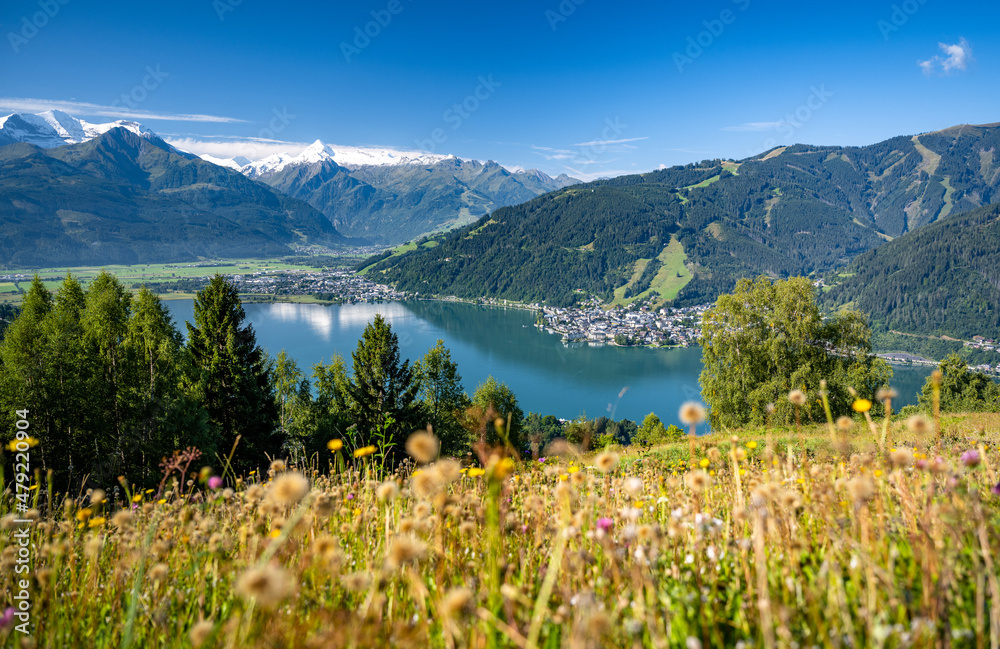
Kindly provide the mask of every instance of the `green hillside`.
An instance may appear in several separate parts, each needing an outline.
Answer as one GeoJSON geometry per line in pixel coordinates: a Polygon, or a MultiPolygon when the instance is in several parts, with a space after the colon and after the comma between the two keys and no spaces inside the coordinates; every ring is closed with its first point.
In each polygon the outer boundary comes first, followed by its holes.
{"type": "Polygon", "coordinates": [[[917,136],[903,136],[865,147],[824,147],[800,145],[784,147],[741,162],[713,161],[588,183],[559,190],[514,207],[502,208],[442,238],[439,247],[416,249],[405,254],[370,260],[368,271],[406,290],[471,297],[485,296],[565,305],[590,294],[608,302],[625,297],[647,273],[645,268],[635,277],[639,260],[655,260],[673,238],[682,246],[692,278],[677,290],[676,304],[706,302],[731,289],[738,277],[765,274],[778,277],[823,272],[846,265],[858,255],[948,215],[991,203],[1000,182],[1000,163],[991,153],[1000,147],[999,126],[965,126],[917,136]]]}
{"type": "Polygon", "coordinates": [[[979,335],[996,340],[1000,337],[1000,205],[992,205],[952,216],[895,240],[854,260],[848,268],[851,275],[823,295],[824,302],[832,308],[849,303],[867,314],[876,330],[935,336],[944,335],[967,340],[979,335]]]}

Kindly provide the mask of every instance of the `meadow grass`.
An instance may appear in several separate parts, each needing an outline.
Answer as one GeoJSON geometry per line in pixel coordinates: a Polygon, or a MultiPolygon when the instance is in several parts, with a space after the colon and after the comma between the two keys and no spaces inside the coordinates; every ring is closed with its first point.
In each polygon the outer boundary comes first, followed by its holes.
{"type": "MultiPolygon", "coordinates": [[[[150,491],[122,487],[118,504],[99,491],[68,498],[52,493],[43,480],[32,493],[32,647],[998,647],[1000,600],[996,562],[1000,547],[1000,494],[996,493],[1000,414],[974,414],[903,422],[827,426],[722,432],[647,449],[620,449],[581,455],[565,443],[541,460],[512,461],[482,450],[482,463],[444,459],[383,474],[372,456],[356,458],[343,447],[296,468],[276,461],[266,475],[209,478],[208,469],[150,491]]],[[[0,590],[13,592],[15,546],[3,549],[0,590]]],[[[15,526],[9,489],[0,510],[5,537],[15,526]]],[[[9,626],[0,631],[3,646],[20,646],[23,637],[9,626]]],[[[410,453],[429,462],[434,445],[413,445],[410,453]]]]}

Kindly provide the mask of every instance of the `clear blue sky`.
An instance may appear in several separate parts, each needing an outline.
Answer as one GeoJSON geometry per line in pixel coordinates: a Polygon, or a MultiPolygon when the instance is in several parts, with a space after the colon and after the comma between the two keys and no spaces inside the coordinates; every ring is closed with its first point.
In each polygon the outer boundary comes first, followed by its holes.
{"type": "Polygon", "coordinates": [[[208,0],[151,3],[86,0],[5,0],[0,9],[0,113],[57,107],[93,122],[128,116],[198,153],[264,155],[281,149],[294,153],[317,138],[332,144],[430,150],[585,178],[642,171],[714,157],[742,158],[779,143],[868,144],[896,135],[925,132],[957,124],[1000,122],[1000,7],[997,3],[929,0],[768,3],[758,0],[673,3],[591,0],[483,1],[375,0],[315,3],[208,0]],[[376,36],[355,41],[356,27],[376,36]]]}

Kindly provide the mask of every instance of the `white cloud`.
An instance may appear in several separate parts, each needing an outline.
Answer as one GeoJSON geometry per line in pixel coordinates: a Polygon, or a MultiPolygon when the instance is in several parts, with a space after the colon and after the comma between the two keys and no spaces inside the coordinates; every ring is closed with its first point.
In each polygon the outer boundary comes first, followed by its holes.
{"type": "Polygon", "coordinates": [[[930,59],[918,61],[918,65],[925,74],[929,75],[938,70],[943,74],[949,74],[956,70],[963,71],[967,69],[969,64],[973,60],[971,47],[965,38],[961,38],[958,43],[953,44],[939,43],[939,48],[945,55],[936,55],[930,59]]]}
{"type": "Polygon", "coordinates": [[[164,137],[165,141],[177,148],[200,156],[206,154],[219,158],[229,159],[239,156],[245,157],[251,160],[257,160],[278,153],[284,153],[294,156],[300,154],[311,143],[291,142],[261,138],[240,138],[228,136],[221,136],[217,139],[202,139],[190,137],[164,137]]]}
{"type": "Polygon", "coordinates": [[[225,123],[245,122],[245,120],[221,116],[193,114],[160,113],[115,106],[102,105],[84,102],[28,98],[0,97],[0,112],[6,111],[36,113],[51,110],[57,110],[76,115],[108,117],[115,119],[130,119],[144,121],[169,121],[225,123]]]}
{"type": "Polygon", "coordinates": [[[582,181],[587,182],[605,177],[609,178],[636,173],[634,170],[627,169],[617,170],[610,170],[587,172],[568,166],[563,167],[571,177],[574,177],[582,181]]]}
{"type": "Polygon", "coordinates": [[[641,137],[629,138],[614,140],[601,140],[579,143],[572,145],[577,147],[600,146],[604,146],[620,144],[649,139],[648,135],[647,137],[641,137]]]}
{"type": "Polygon", "coordinates": [[[722,131],[747,132],[760,132],[774,130],[778,128],[783,122],[778,121],[772,122],[753,122],[730,126],[722,127],[722,131]]]}

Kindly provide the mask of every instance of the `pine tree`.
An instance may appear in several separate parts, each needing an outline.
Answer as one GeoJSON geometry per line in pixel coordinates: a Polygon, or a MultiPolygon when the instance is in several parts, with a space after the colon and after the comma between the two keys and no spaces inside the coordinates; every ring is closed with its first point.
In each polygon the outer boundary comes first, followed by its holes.
{"type": "Polygon", "coordinates": [[[274,456],[280,451],[282,439],[276,431],[278,417],[265,351],[257,345],[252,325],[243,325],[246,316],[236,287],[222,276],[216,275],[205,289],[197,294],[194,307],[194,324],[188,323],[188,349],[199,375],[199,382],[210,423],[215,429],[215,449],[201,449],[224,457],[229,455],[239,435],[240,439],[233,456],[233,469],[239,472],[259,469],[267,464],[268,455],[274,456]]]}
{"type": "Polygon", "coordinates": [[[90,430],[86,446],[93,448],[100,465],[90,469],[99,480],[117,477],[125,467],[126,448],[129,444],[126,433],[128,367],[124,345],[131,307],[131,295],[121,282],[107,272],[102,272],[91,284],[85,294],[85,307],[81,320],[86,353],[95,364],[95,371],[90,386],[90,403],[100,413],[103,426],[90,430]]]}
{"type": "Polygon", "coordinates": [[[467,432],[461,424],[460,415],[471,403],[462,386],[462,380],[456,364],[452,361],[450,352],[440,338],[421,360],[414,364],[414,373],[419,383],[421,401],[429,422],[442,444],[442,455],[463,455],[468,449],[469,440],[467,432]]]}
{"type": "Polygon", "coordinates": [[[357,445],[374,444],[387,451],[400,449],[406,438],[415,429],[424,425],[416,398],[419,385],[414,379],[408,360],[400,362],[398,339],[382,316],[378,313],[372,322],[367,325],[352,357],[353,363],[353,374],[349,387],[352,412],[357,428],[357,445]]]}
{"type": "Polygon", "coordinates": [[[47,467],[54,470],[57,478],[70,477],[69,467],[73,465],[73,473],[81,476],[92,472],[99,451],[97,445],[101,440],[95,440],[91,432],[100,429],[106,414],[94,400],[96,360],[84,343],[83,318],[86,306],[86,295],[79,281],[68,274],[56,294],[53,308],[45,324],[45,351],[48,380],[50,387],[49,405],[52,413],[52,424],[45,452],[47,467]],[[58,453],[50,452],[59,449],[58,453]]]}
{"type": "Polygon", "coordinates": [[[36,274],[22,302],[21,312],[17,319],[9,325],[0,347],[0,361],[2,365],[0,376],[0,399],[2,406],[0,413],[3,423],[2,441],[10,440],[14,423],[13,418],[15,410],[28,410],[31,417],[31,435],[47,444],[35,453],[43,459],[43,464],[48,465],[51,461],[44,455],[49,441],[55,442],[53,414],[51,410],[49,375],[46,354],[47,339],[46,323],[53,306],[52,296],[36,274]]]}

